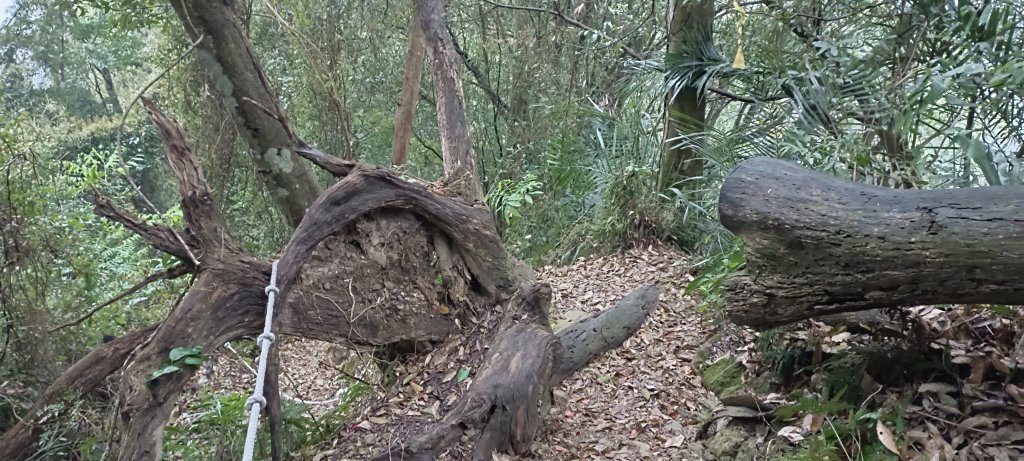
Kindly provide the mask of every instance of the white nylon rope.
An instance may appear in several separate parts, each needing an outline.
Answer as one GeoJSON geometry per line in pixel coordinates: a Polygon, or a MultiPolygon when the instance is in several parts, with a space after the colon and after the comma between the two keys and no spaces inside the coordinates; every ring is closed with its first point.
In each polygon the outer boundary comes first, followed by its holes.
{"type": "Polygon", "coordinates": [[[257,369],[257,373],[254,392],[247,400],[245,406],[249,414],[248,428],[244,445],[243,461],[252,461],[261,412],[267,403],[263,395],[264,383],[266,372],[269,349],[271,345],[275,340],[275,336],[271,331],[275,298],[279,291],[276,283],[278,264],[278,259],[272,263],[272,271],[269,284],[264,290],[268,298],[263,333],[257,337],[257,343],[260,347],[260,354],[257,369]]]}

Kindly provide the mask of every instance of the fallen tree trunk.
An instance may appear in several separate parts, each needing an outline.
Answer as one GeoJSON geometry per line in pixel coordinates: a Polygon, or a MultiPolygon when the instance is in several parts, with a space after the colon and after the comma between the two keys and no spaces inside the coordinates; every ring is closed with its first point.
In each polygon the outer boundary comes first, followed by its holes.
{"type": "Polygon", "coordinates": [[[556,381],[560,382],[575,372],[585,367],[588,363],[601,354],[619,346],[639,330],[647,316],[657,306],[661,291],[659,287],[649,286],[635,290],[623,298],[613,307],[576,322],[559,331],[557,335],[565,351],[563,359],[555,374],[556,381]]]}
{"type": "Polygon", "coordinates": [[[626,296],[613,307],[570,325],[556,335],[551,330],[548,313],[551,296],[551,286],[540,283],[524,288],[511,302],[497,334],[492,341],[479,374],[465,396],[431,429],[402,443],[375,457],[373,461],[405,460],[426,461],[434,459],[468,433],[478,434],[473,442],[470,459],[474,461],[491,461],[493,453],[520,455],[527,453],[541,424],[552,404],[552,389],[563,380],[601,354],[620,345],[638,330],[649,313],[657,306],[660,288],[650,286],[639,289],[626,296]]]}
{"type": "Polygon", "coordinates": [[[472,461],[491,461],[493,452],[523,454],[531,444],[545,412],[543,402],[550,406],[553,375],[561,356],[561,345],[552,332],[548,319],[548,309],[551,298],[551,287],[545,284],[534,284],[518,294],[510,305],[501,329],[492,342],[480,372],[466,395],[435,427],[405,444],[375,457],[373,461],[386,461],[396,459],[422,461],[432,460],[468,431],[479,432],[472,451],[472,461]]]}
{"type": "Polygon", "coordinates": [[[1024,304],[1024,283],[1019,276],[1024,266],[1024,186],[983,187],[948,190],[894,190],[842,180],[777,159],[755,158],[742,162],[726,179],[721,190],[719,208],[721,223],[745,242],[746,266],[726,281],[727,315],[737,323],[757,328],[768,328],[822,315],[871,309],[939,303],[1024,304]]]}
{"type": "MultiPolygon", "coordinates": [[[[489,209],[442,196],[384,170],[352,165],[346,177],[329,189],[312,206],[280,256],[278,284],[282,286],[274,332],[355,346],[396,348],[442,340],[455,329],[455,319],[465,307],[482,308],[507,298],[517,287],[489,209]],[[423,282],[443,278],[443,285],[423,282]],[[437,307],[442,302],[450,308],[443,311],[437,307]]],[[[18,425],[0,436],[0,459],[18,459],[32,455],[28,450],[49,415],[45,408],[61,398],[85,393],[122,366],[121,420],[124,425],[119,460],[155,460],[161,457],[162,433],[173,406],[194,370],[187,369],[153,378],[174,347],[199,347],[211,352],[225,342],[256,335],[261,329],[271,264],[252,256],[232,237],[206,183],[198,161],[177,124],[161,114],[150,101],[143,101],[163,140],[172,170],[177,177],[186,229],[176,230],[150,225],[104,200],[97,200],[97,212],[135,231],[153,246],[181,260],[196,276],[187,294],[158,326],[108,343],[73,366],[53,384],[18,425]]]]}
{"type": "Polygon", "coordinates": [[[155,328],[151,328],[135,331],[114,339],[101,345],[73,365],[58,378],[36,401],[27,414],[21,416],[15,425],[0,436],[0,460],[14,460],[28,455],[27,451],[45,428],[47,419],[60,417],[68,405],[55,405],[70,393],[76,396],[95,388],[108,376],[121,368],[133,350],[142,344],[155,328]]]}
{"type": "MultiPolygon", "coordinates": [[[[508,299],[519,285],[495,228],[492,213],[483,205],[441,195],[417,183],[405,181],[387,170],[346,162],[306,149],[305,156],[342,178],[313,204],[281,253],[277,281],[281,289],[273,332],[360,347],[424,350],[419,345],[440,341],[458,329],[456,319],[468,311],[487,309],[508,299]]],[[[226,342],[259,334],[262,328],[270,263],[251,255],[232,236],[204,178],[202,169],[179,127],[147,100],[142,100],[163,141],[182,196],[181,206],[186,227],[180,230],[148,224],[101,198],[96,200],[96,212],[141,235],[150,245],[175,257],[195,278],[187,293],[160,324],[107,343],[74,365],[53,383],[15,427],[0,435],[0,459],[24,459],[46,423],[56,416],[46,409],[56,402],[88,392],[109,375],[123,368],[120,392],[122,430],[119,460],[160,460],[163,429],[193,370],[186,367],[170,374],[153,374],[167,362],[170,351],[178,347],[198,347],[211,352],[226,342]]],[[[593,356],[622,342],[637,329],[650,308],[626,302],[627,311],[589,319],[588,328],[611,335],[604,344],[588,333],[586,344],[570,342],[570,350],[588,351],[571,360],[572,369],[558,368],[557,352],[567,340],[552,335],[544,313],[551,289],[533,286],[517,305],[519,317],[508,314],[488,361],[491,371],[477,377],[474,396],[448,418],[462,428],[474,421],[486,424],[477,459],[490,450],[520,452],[528,446],[541,420],[533,407],[558,379],[585,365],[593,356]],[[504,374],[516,369],[519,379],[510,382],[504,374]]],[[[449,439],[451,428],[439,430],[440,440],[419,445],[429,448],[449,439]]]]}
{"type": "Polygon", "coordinates": [[[565,328],[556,335],[552,331],[547,312],[551,301],[551,287],[546,284],[534,284],[522,290],[510,303],[499,332],[491,342],[479,374],[458,405],[429,430],[375,457],[372,461],[405,460],[429,461],[453,446],[464,433],[476,433],[470,458],[474,461],[491,461],[494,453],[522,455],[527,452],[552,404],[552,389],[571,374],[583,368],[602,353],[621,345],[640,328],[647,316],[656,306],[660,288],[645,287],[631,293],[611,307],[565,328]]]}

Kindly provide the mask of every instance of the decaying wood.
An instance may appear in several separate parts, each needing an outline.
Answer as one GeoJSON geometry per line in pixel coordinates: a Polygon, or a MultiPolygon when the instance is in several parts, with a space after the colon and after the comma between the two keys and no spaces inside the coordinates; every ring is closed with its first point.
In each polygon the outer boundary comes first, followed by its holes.
{"type": "MultiPolygon", "coordinates": [[[[343,161],[309,150],[318,163],[333,168],[342,178],[314,202],[280,254],[278,284],[281,288],[274,333],[323,340],[345,345],[413,350],[410,346],[440,341],[456,330],[456,318],[468,308],[484,308],[506,301],[520,285],[496,230],[491,212],[481,203],[443,196],[420,184],[406,181],[388,170],[343,161]]],[[[178,258],[196,277],[185,295],[160,324],[105,344],[75,364],[50,387],[15,427],[0,436],[0,459],[23,459],[52,414],[47,407],[92,389],[113,372],[122,369],[120,417],[123,425],[118,460],[160,460],[164,427],[193,369],[152,377],[175,347],[199,347],[210,352],[230,341],[259,334],[263,322],[270,263],[249,253],[233,238],[181,129],[146,99],[145,107],[164,143],[181,195],[186,227],[180,231],[144,223],[104,199],[96,200],[97,211],[145,237],[150,244],[178,258]]],[[[589,334],[580,334],[581,345],[552,334],[546,317],[551,287],[533,284],[516,295],[468,396],[434,431],[406,446],[421,454],[448,444],[472,424],[481,430],[473,459],[489,459],[491,451],[521,453],[527,449],[542,420],[539,403],[547,400],[558,372],[563,340],[574,350],[571,369],[582,367],[590,357],[624,341],[649,309],[649,298],[629,304],[619,312],[593,318],[591,329],[614,336],[603,344],[589,334]]]]}
{"type": "Polygon", "coordinates": [[[295,147],[295,152],[300,156],[311,162],[315,165],[323,169],[337,178],[342,178],[348,175],[357,166],[362,165],[357,162],[350,160],[346,160],[331,156],[307,146],[295,147]]]}
{"type": "MultiPolygon", "coordinates": [[[[443,315],[436,306],[449,295],[444,288],[428,284],[421,290],[412,289],[423,280],[433,280],[441,274],[431,263],[433,228],[447,235],[456,256],[464,260],[465,273],[444,273],[444,279],[464,277],[475,302],[502,299],[514,290],[515,282],[489,212],[485,208],[436,195],[420,185],[408,183],[382,169],[356,168],[318,199],[282,254],[278,282],[283,288],[276,332],[352,345],[382,346],[443,340],[452,330],[459,306],[443,315]],[[405,240],[417,243],[402,247],[405,240]]],[[[178,127],[147,101],[147,110],[162,137],[182,194],[182,207],[188,227],[179,233],[197,259],[195,283],[161,324],[147,331],[147,342],[136,348],[123,373],[121,419],[124,425],[119,460],[159,460],[162,430],[191,370],[150,378],[173,348],[198,346],[212,351],[225,342],[260,333],[266,298],[263,288],[269,279],[270,264],[246,252],[230,234],[207,188],[200,166],[178,127]]],[[[71,390],[82,391],[124,365],[126,356],[105,356],[109,343],[77,364],[52,386],[21,423],[0,437],[0,459],[18,459],[35,438],[44,407],[71,390]]],[[[146,225],[106,203],[101,209],[149,237],[151,242],[186,262],[190,256],[174,243],[171,230],[146,225]]]]}
{"type": "Polygon", "coordinates": [[[448,448],[465,433],[472,430],[479,434],[474,443],[472,459],[476,461],[491,461],[493,452],[521,454],[528,450],[550,404],[554,373],[561,358],[561,344],[551,331],[547,312],[551,297],[551,287],[545,284],[534,284],[522,291],[511,303],[501,330],[494,338],[478,375],[465,396],[435,427],[397,447],[374,458],[374,461],[401,460],[433,460],[443,450],[448,448]]]}
{"type": "Polygon", "coordinates": [[[822,315],[879,308],[939,303],[1024,304],[1024,283],[1018,275],[1024,271],[1024,249],[1019,244],[1024,238],[1024,186],[985,187],[948,190],[894,190],[842,180],[777,159],[755,158],[742,162],[726,179],[720,192],[720,222],[744,241],[747,266],[726,281],[728,315],[734,322],[758,328],[768,328],[822,315]]]}
{"type": "Polygon", "coordinates": [[[565,351],[564,358],[555,374],[556,382],[560,382],[576,371],[580,370],[596,357],[619,346],[639,330],[648,314],[657,307],[661,290],[657,287],[648,286],[633,291],[622,299],[613,307],[576,322],[559,331],[557,336],[565,351]]]}
{"type": "Polygon", "coordinates": [[[480,372],[468,392],[454,408],[426,433],[408,440],[373,459],[379,461],[396,459],[413,460],[431,460],[454,444],[465,433],[479,434],[473,444],[471,460],[490,461],[493,453],[522,454],[528,451],[541,422],[550,408],[550,393],[553,387],[601,354],[619,346],[639,329],[646,317],[658,304],[660,289],[652,286],[641,288],[627,295],[613,307],[571,325],[556,334],[552,333],[548,317],[551,289],[547,284],[532,284],[515,297],[489,348],[480,372]]]}

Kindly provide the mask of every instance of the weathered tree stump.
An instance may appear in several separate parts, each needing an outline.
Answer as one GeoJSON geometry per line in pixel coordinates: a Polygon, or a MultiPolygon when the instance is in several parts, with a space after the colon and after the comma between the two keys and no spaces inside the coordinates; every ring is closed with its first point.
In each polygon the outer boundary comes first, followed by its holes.
{"type": "Polygon", "coordinates": [[[949,190],[894,190],[842,180],[777,159],[755,158],[744,161],[727,177],[721,190],[719,209],[722,224],[743,240],[747,259],[746,266],[726,281],[728,315],[734,322],[757,328],[768,328],[828,314],[882,308],[939,303],[1024,304],[1024,245],[1024,186],[983,187],[949,190]]]}

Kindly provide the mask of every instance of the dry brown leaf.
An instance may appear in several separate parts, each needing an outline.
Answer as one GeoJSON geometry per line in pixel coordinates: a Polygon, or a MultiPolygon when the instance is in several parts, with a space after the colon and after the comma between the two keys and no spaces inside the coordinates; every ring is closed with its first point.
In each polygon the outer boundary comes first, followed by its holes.
{"type": "Polygon", "coordinates": [[[825,415],[821,414],[809,414],[804,417],[803,421],[802,426],[805,432],[812,434],[818,432],[821,428],[825,419],[825,415]]]}
{"type": "Polygon", "coordinates": [[[782,438],[793,444],[796,444],[804,440],[801,427],[796,426],[785,426],[778,431],[777,435],[782,438]]]}
{"type": "Polygon", "coordinates": [[[878,420],[876,424],[876,434],[880,442],[889,450],[893,453],[902,457],[899,449],[897,445],[892,431],[887,427],[883,421],[878,420]]]}

